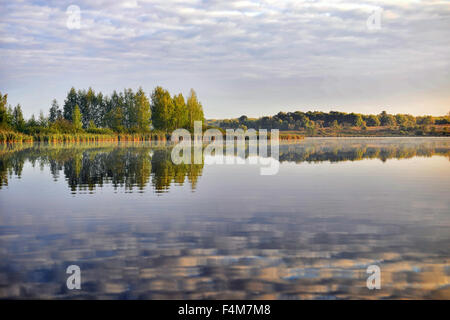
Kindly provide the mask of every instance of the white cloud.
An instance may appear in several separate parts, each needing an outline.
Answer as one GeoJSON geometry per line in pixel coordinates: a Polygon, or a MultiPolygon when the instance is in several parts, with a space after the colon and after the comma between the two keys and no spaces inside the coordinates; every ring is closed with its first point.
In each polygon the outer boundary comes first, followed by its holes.
{"type": "MultiPolygon", "coordinates": [[[[413,96],[431,82],[435,85],[428,93],[441,95],[441,101],[450,101],[450,96],[441,89],[450,86],[448,74],[450,53],[450,5],[448,1],[322,1],[267,0],[259,1],[178,0],[128,1],[76,1],[81,10],[81,30],[66,29],[66,7],[54,0],[41,5],[30,1],[1,3],[0,42],[0,90],[19,92],[21,87],[42,86],[44,82],[64,84],[69,88],[76,80],[83,86],[108,83],[107,87],[133,86],[136,81],[145,81],[144,86],[153,85],[161,81],[174,88],[200,87],[210,91],[204,93],[211,116],[230,114],[243,107],[248,108],[250,114],[271,113],[281,105],[268,106],[265,87],[269,84],[282,105],[290,104],[294,108],[309,103],[351,105],[359,101],[372,101],[373,105],[397,100],[381,99],[376,94],[392,93],[393,89],[405,90],[405,85],[396,81],[416,77],[415,85],[401,94],[413,96]],[[382,29],[374,33],[366,29],[366,19],[377,8],[383,8],[382,29]],[[235,107],[231,102],[246,95],[254,99],[253,104],[235,107]],[[319,79],[326,84],[325,96],[311,79],[319,79]],[[230,104],[215,93],[229,89],[230,104]],[[31,74],[41,80],[24,79],[31,74]],[[300,95],[292,89],[302,87],[300,95]]],[[[438,114],[448,107],[441,105],[434,108],[438,114]]],[[[40,97],[30,97],[28,101],[37,101],[40,97]]]]}

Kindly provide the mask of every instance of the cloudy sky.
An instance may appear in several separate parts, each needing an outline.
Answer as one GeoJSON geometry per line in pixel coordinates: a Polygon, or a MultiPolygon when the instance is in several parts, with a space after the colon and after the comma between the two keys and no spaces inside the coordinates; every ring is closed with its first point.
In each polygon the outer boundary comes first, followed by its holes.
{"type": "Polygon", "coordinates": [[[394,113],[402,113],[442,115],[450,111],[450,1],[427,0],[361,1],[282,0],[244,1],[211,0],[81,1],[0,1],[0,91],[8,94],[10,104],[21,103],[27,116],[49,108],[52,99],[57,98],[61,105],[71,86],[110,93],[114,89],[143,87],[148,93],[158,84],[174,92],[188,93],[190,87],[196,90],[204,106],[206,118],[271,115],[280,111],[311,110],[377,113],[383,110],[394,113]],[[67,12],[71,4],[80,7],[80,29],[73,14],[67,12]],[[380,23],[369,17],[381,16],[380,23]]]}

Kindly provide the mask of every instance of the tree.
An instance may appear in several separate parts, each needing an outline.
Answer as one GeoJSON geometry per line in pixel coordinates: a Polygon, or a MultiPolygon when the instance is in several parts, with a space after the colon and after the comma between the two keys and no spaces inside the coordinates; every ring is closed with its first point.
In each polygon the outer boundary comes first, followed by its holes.
{"type": "Polygon", "coordinates": [[[73,110],[72,117],[71,116],[73,125],[76,130],[81,130],[83,125],[82,122],[82,115],[79,108],[78,104],[76,104],[73,110]]]}
{"type": "Polygon", "coordinates": [[[97,126],[96,126],[94,121],[92,120],[90,120],[87,128],[89,130],[93,130],[97,129],[97,126]]]}
{"type": "Polygon", "coordinates": [[[429,125],[434,124],[434,120],[432,116],[423,116],[425,117],[420,117],[419,123],[425,125],[429,125]]]}
{"type": "Polygon", "coordinates": [[[107,102],[107,98],[106,100],[103,95],[100,91],[96,97],[95,101],[96,101],[94,110],[93,111],[93,119],[96,126],[97,127],[101,127],[104,123],[104,117],[106,114],[106,110],[105,106],[107,102]]]}
{"type": "Polygon", "coordinates": [[[135,110],[136,126],[139,131],[149,131],[151,122],[151,112],[150,103],[144,92],[141,86],[135,94],[135,110]]]}
{"type": "Polygon", "coordinates": [[[306,130],[307,134],[311,136],[315,135],[316,131],[316,126],[314,122],[315,121],[309,121],[306,126],[306,130]]]}
{"type": "Polygon", "coordinates": [[[123,120],[123,125],[127,128],[136,128],[137,126],[137,108],[135,102],[136,102],[135,95],[132,89],[130,88],[128,89],[124,89],[122,97],[123,105],[123,109],[122,107],[124,117],[123,120]]]}
{"type": "Polygon", "coordinates": [[[47,127],[48,125],[48,120],[44,115],[43,111],[41,110],[40,109],[39,120],[38,122],[39,126],[43,127],[47,127]]]}
{"type": "Polygon", "coordinates": [[[186,128],[188,125],[188,113],[184,97],[180,92],[178,95],[174,95],[173,99],[174,107],[174,117],[175,123],[174,127],[177,128],[186,128]]]}
{"type": "Polygon", "coordinates": [[[8,119],[7,100],[7,94],[2,95],[0,91],[0,127],[6,127],[8,124],[8,119]]]}
{"type": "Polygon", "coordinates": [[[174,110],[174,103],[170,94],[168,91],[159,86],[154,89],[154,90],[151,96],[151,105],[152,121],[154,128],[165,131],[167,132],[170,128],[171,124],[170,121],[173,116],[174,110]]]}
{"type": "Polygon", "coordinates": [[[15,129],[19,131],[23,131],[25,128],[25,122],[21,108],[20,104],[17,104],[13,111],[13,125],[15,129]]]}
{"type": "Polygon", "coordinates": [[[63,109],[63,115],[66,120],[72,121],[72,116],[74,109],[75,105],[79,104],[78,103],[78,98],[77,93],[74,87],[72,87],[69,92],[65,101],[63,109]]]}
{"type": "Polygon", "coordinates": [[[13,121],[14,117],[13,114],[13,110],[11,106],[12,105],[9,105],[7,111],[7,126],[9,127],[13,127],[13,121]]]}
{"type": "Polygon", "coordinates": [[[243,115],[237,119],[240,121],[238,122],[245,125],[246,123],[247,125],[248,117],[245,115],[243,115]]]}
{"type": "Polygon", "coordinates": [[[96,105],[96,95],[94,91],[90,86],[87,92],[83,91],[83,95],[82,96],[83,98],[81,102],[84,104],[80,104],[80,112],[82,113],[82,117],[83,127],[87,128],[91,120],[94,120],[94,117],[96,105]]]}
{"type": "Polygon", "coordinates": [[[194,122],[196,121],[200,121],[204,122],[204,116],[203,109],[201,104],[198,100],[196,92],[192,89],[191,88],[187,101],[188,123],[190,129],[194,129],[194,122]]]}
{"type": "Polygon", "coordinates": [[[35,116],[33,113],[30,119],[29,119],[27,123],[27,127],[34,128],[32,127],[36,127],[38,126],[38,122],[36,121],[35,116]]]}
{"type": "Polygon", "coordinates": [[[382,111],[382,112],[379,116],[380,121],[382,126],[394,126],[396,125],[396,121],[394,116],[390,114],[387,114],[386,111],[382,111]]]}
{"type": "Polygon", "coordinates": [[[379,118],[375,115],[370,115],[366,118],[366,122],[368,126],[380,126],[381,123],[380,122],[379,118]]]}
{"type": "Polygon", "coordinates": [[[59,105],[56,99],[53,99],[52,104],[49,110],[49,119],[48,119],[50,123],[54,123],[57,120],[62,118],[62,113],[59,107],[59,105]]]}
{"type": "Polygon", "coordinates": [[[122,132],[124,128],[124,114],[123,110],[124,98],[122,94],[118,94],[115,89],[112,94],[110,99],[106,99],[105,104],[105,120],[106,126],[114,130],[122,132]]]}
{"type": "Polygon", "coordinates": [[[117,132],[122,132],[124,131],[123,120],[124,116],[123,115],[122,108],[119,106],[115,106],[106,116],[106,120],[110,128],[117,132]]]}
{"type": "Polygon", "coordinates": [[[331,128],[336,131],[340,129],[340,126],[337,120],[334,120],[331,124],[331,128]]]}
{"type": "Polygon", "coordinates": [[[366,124],[363,119],[361,114],[355,114],[354,119],[354,123],[353,121],[354,126],[361,127],[365,126],[366,124]]]}

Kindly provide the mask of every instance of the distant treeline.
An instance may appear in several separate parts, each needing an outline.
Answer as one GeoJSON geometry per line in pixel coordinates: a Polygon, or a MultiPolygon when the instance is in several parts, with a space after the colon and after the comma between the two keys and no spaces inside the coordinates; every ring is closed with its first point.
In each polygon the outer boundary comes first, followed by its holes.
{"type": "Polygon", "coordinates": [[[14,107],[7,104],[7,94],[0,94],[0,130],[10,130],[31,135],[35,134],[84,133],[100,134],[123,133],[147,133],[153,129],[166,133],[178,128],[192,129],[194,121],[204,121],[203,108],[192,88],[186,100],[181,93],[172,96],[168,91],[158,86],[152,92],[148,98],[141,87],[135,92],[131,89],[126,89],[122,92],[114,92],[110,95],[105,95],[101,92],[96,93],[92,88],[77,91],[73,86],[69,91],[62,108],[54,98],[47,116],[42,110],[37,120],[33,114],[30,119],[25,120],[22,111],[21,104],[14,107]]]}
{"type": "Polygon", "coordinates": [[[333,128],[338,130],[344,127],[360,127],[363,129],[368,127],[387,126],[393,127],[398,126],[407,128],[419,125],[446,124],[450,124],[450,113],[446,116],[439,117],[427,116],[420,116],[416,117],[408,114],[389,114],[385,111],[377,115],[372,114],[368,115],[355,113],[348,113],[333,111],[327,112],[312,111],[306,112],[297,111],[295,112],[280,112],[273,116],[266,116],[258,118],[249,118],[244,115],[236,119],[214,120],[209,120],[208,123],[225,129],[229,128],[231,129],[242,128],[292,130],[302,130],[313,131],[319,128],[333,128]]]}

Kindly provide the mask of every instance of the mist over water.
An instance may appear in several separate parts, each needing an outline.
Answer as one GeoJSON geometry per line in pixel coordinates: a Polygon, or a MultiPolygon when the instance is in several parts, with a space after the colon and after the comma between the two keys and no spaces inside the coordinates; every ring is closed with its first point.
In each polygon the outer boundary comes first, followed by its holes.
{"type": "Polygon", "coordinates": [[[280,144],[280,170],[275,176],[260,176],[259,165],[172,164],[170,144],[130,143],[0,145],[0,298],[51,298],[190,299],[213,298],[247,299],[259,298],[282,299],[407,298],[450,298],[450,199],[450,138],[414,138],[334,139],[309,139],[297,144],[280,144]],[[81,266],[81,290],[67,290],[65,269],[72,264],[81,266]],[[381,266],[382,290],[368,290],[366,268],[372,264],[381,266]]]}

